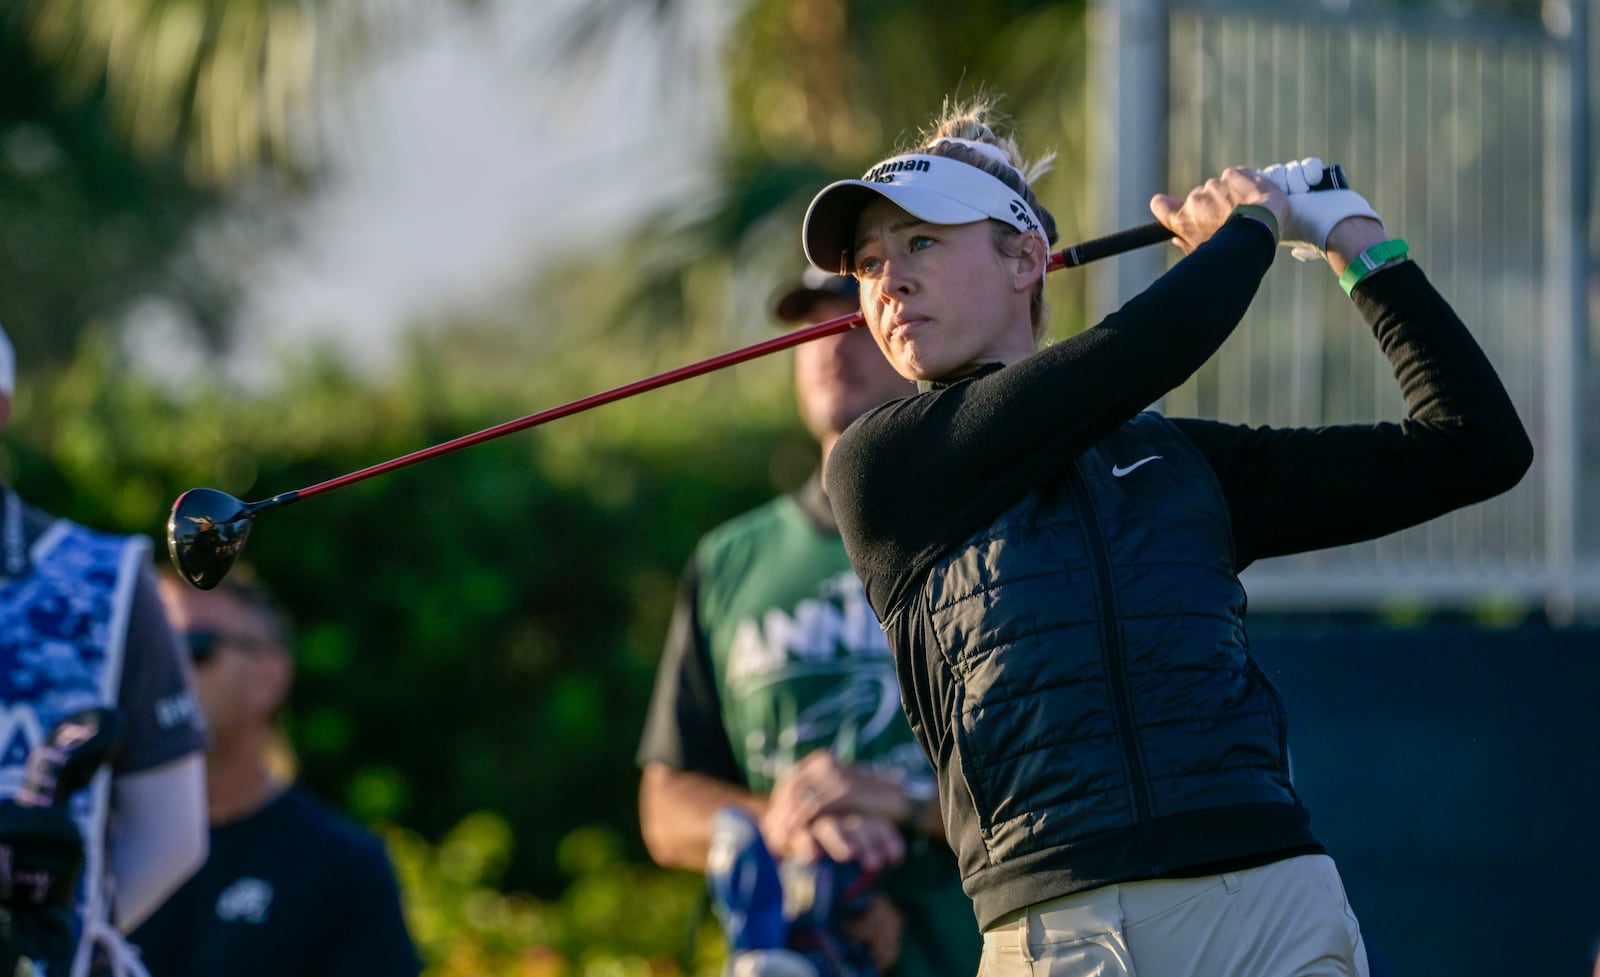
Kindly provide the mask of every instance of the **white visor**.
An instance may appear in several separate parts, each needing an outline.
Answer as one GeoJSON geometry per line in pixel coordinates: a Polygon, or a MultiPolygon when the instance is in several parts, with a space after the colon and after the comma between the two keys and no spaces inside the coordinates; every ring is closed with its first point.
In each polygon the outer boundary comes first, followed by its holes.
{"type": "Polygon", "coordinates": [[[834,182],[818,193],[810,203],[802,227],[803,246],[809,263],[830,273],[853,273],[847,266],[855,246],[856,224],[861,213],[876,196],[885,198],[920,220],[935,224],[958,225],[994,218],[1022,232],[1038,233],[1048,246],[1048,239],[1035,212],[1015,190],[982,169],[946,156],[907,154],[883,160],[859,179],[834,182]]]}

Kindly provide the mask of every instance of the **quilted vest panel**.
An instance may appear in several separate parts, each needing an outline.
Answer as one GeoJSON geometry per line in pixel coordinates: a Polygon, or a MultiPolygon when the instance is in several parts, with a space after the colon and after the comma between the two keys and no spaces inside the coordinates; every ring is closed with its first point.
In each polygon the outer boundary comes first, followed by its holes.
{"type": "Polygon", "coordinates": [[[934,566],[923,593],[942,661],[930,663],[950,707],[952,762],[968,790],[972,809],[953,812],[963,876],[991,865],[1173,815],[1240,804],[1295,803],[1288,773],[1282,700],[1250,657],[1243,622],[1245,594],[1232,568],[1231,522],[1219,485],[1207,462],[1175,425],[1146,412],[1084,454],[1061,476],[1032,492],[934,566]]]}

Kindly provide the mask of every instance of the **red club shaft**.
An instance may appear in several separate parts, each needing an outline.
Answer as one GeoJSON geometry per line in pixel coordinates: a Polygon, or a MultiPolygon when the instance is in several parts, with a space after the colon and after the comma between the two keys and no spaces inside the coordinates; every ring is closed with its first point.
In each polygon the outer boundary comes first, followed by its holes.
{"type": "MultiPolygon", "coordinates": [[[[267,503],[279,505],[313,496],[327,491],[470,446],[756,358],[826,336],[844,333],[865,323],[858,313],[821,322],[733,351],[702,360],[441,443],[279,496],[267,503]]],[[[1051,256],[1046,271],[1075,267],[1090,261],[1168,240],[1173,232],[1154,222],[1071,246],[1051,256]]]]}
{"type": "Polygon", "coordinates": [[[299,490],[296,494],[298,500],[499,437],[753,359],[818,338],[843,333],[864,324],[862,316],[857,313],[806,326],[758,343],[667,371],[441,443],[299,490]]]}

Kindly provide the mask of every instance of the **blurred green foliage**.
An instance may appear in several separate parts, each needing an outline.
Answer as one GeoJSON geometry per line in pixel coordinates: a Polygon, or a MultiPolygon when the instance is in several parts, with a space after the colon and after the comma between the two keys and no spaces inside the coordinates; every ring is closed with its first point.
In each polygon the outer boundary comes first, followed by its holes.
{"type": "Polygon", "coordinates": [[[619,838],[602,828],[579,828],[557,845],[558,860],[568,883],[559,899],[547,900],[501,891],[501,874],[515,844],[510,823],[488,811],[468,815],[435,846],[402,828],[384,832],[405,893],[407,916],[429,977],[710,977],[720,972],[725,957],[717,927],[701,912],[702,886],[697,876],[648,868],[624,859],[619,838]]]}
{"type": "MultiPolygon", "coordinates": [[[[634,754],[680,567],[699,532],[805,476],[816,450],[794,418],[787,354],[780,354],[412,466],[263,514],[244,556],[295,617],[298,677],[284,726],[303,782],[368,824],[381,824],[402,879],[409,919],[431,974],[651,977],[718,971],[721,951],[714,926],[699,918],[701,880],[651,866],[638,838],[634,754]]],[[[574,375],[526,368],[466,376],[448,366],[473,346],[447,337],[415,345],[409,367],[390,381],[368,385],[325,363],[308,365],[279,387],[251,393],[219,378],[166,387],[125,373],[110,338],[91,332],[67,368],[26,373],[0,451],[0,475],[34,503],[87,524],[155,536],[161,564],[166,509],[183,489],[207,484],[250,501],[307,485],[574,398],[577,384],[617,385],[638,359],[622,355],[574,375]]]]}
{"type": "MultiPolygon", "coordinates": [[[[504,869],[507,883],[545,897],[567,885],[558,863],[559,842],[576,828],[597,825],[624,839],[626,855],[643,857],[634,812],[637,773],[632,761],[680,568],[699,532],[806,476],[816,451],[793,415],[786,353],[733,370],[650,393],[300,501],[256,520],[245,556],[296,619],[299,674],[286,728],[306,783],[364,820],[400,823],[427,839],[443,839],[466,812],[491,809],[513,826],[519,841],[504,869]]],[[[204,484],[250,501],[297,489],[566,400],[567,377],[529,378],[497,390],[431,368],[452,354],[439,346],[418,346],[413,367],[391,381],[367,387],[329,366],[308,370],[283,387],[255,394],[198,380],[180,394],[120,372],[113,343],[89,341],[67,370],[29,375],[19,390],[12,425],[0,447],[0,474],[36,504],[84,523],[164,538],[166,510],[181,490],[204,484]]]]}
{"type": "Polygon", "coordinates": [[[177,160],[165,156],[140,157],[111,129],[104,105],[93,96],[71,101],[62,95],[59,76],[36,58],[26,41],[26,4],[0,4],[0,316],[25,362],[63,362],[72,355],[80,328],[88,321],[167,280],[165,263],[199,214],[216,201],[212,195],[186,183],[177,160]]]}
{"type": "Polygon", "coordinates": [[[231,0],[227,3],[172,0],[12,0],[8,17],[34,57],[52,69],[60,98],[75,105],[102,105],[120,138],[142,156],[181,158],[188,178],[197,185],[224,186],[267,162],[288,173],[300,161],[295,144],[309,139],[308,133],[294,131],[311,94],[315,59],[315,5],[293,0],[231,0]]]}

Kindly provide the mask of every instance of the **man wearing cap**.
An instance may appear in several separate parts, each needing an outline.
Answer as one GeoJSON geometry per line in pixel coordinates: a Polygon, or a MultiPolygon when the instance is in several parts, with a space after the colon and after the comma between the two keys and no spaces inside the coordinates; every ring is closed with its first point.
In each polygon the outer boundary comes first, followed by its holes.
{"type": "MultiPolygon", "coordinates": [[[[36,960],[40,973],[83,975],[97,955],[108,957],[116,973],[136,966],[119,934],[136,926],[204,860],[206,850],[203,753],[205,736],[178,641],[158,601],[147,538],[105,534],[51,516],[23,502],[11,487],[0,483],[0,799],[16,797],[29,755],[62,719],[89,708],[115,706],[121,721],[120,748],[109,769],[64,802],[77,824],[84,848],[82,883],[76,889],[73,961],[36,960]]],[[[9,420],[15,383],[15,356],[8,338],[0,330],[0,429],[9,420]]],[[[28,853],[6,849],[0,879],[0,905],[15,916],[28,888],[12,884],[11,871],[28,853]]],[[[28,947],[0,947],[27,956],[28,947]]]]}
{"type": "Polygon", "coordinates": [[[212,740],[206,759],[211,855],[202,867],[132,936],[155,977],[250,977],[358,975],[365,977],[415,977],[421,966],[404,920],[396,876],[380,840],[277,772],[269,758],[277,741],[277,718],[291,690],[293,669],[288,622],[275,599],[246,566],[238,566],[213,590],[199,590],[171,574],[162,574],[159,595],[194,660],[198,697],[212,740]]]}
{"type": "MultiPolygon", "coordinates": [[[[683,574],[641,745],[641,831],[652,857],[662,865],[706,872],[719,810],[745,811],[774,855],[791,865],[832,861],[879,876],[878,896],[844,930],[875,968],[899,977],[974,972],[981,947],[970,905],[943,837],[930,768],[904,719],[888,645],[846,556],[821,479],[820,467],[801,487],[710,531],[700,540],[683,574]]],[[[864,329],[802,343],[795,351],[795,384],[800,417],[819,444],[822,465],[842,431],[863,412],[915,389],[893,371],[864,329]]],[[[774,316],[784,324],[811,324],[858,312],[855,279],[811,270],[775,302],[774,316]]]]}

